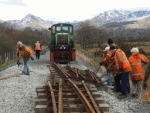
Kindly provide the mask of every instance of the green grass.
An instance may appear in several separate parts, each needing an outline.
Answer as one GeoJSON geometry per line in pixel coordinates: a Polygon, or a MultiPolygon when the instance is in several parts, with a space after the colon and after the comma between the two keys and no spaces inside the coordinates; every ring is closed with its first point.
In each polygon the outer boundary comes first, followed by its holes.
{"type": "Polygon", "coordinates": [[[17,59],[12,59],[14,60],[11,60],[1,65],[0,68],[5,68],[10,65],[16,63],[17,63],[17,59]]]}

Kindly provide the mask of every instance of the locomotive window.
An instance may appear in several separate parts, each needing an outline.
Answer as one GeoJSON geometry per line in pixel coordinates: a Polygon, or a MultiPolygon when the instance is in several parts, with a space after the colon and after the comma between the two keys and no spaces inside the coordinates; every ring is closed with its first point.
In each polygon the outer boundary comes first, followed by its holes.
{"type": "Polygon", "coordinates": [[[61,31],[61,27],[57,26],[56,31],[61,31]]]}
{"type": "Polygon", "coordinates": [[[67,31],[68,31],[68,26],[64,26],[63,25],[62,30],[67,31]]]}
{"type": "Polygon", "coordinates": [[[70,28],[70,33],[72,33],[72,26],[68,27],[70,28]]]}
{"type": "Polygon", "coordinates": [[[55,33],[55,26],[52,27],[52,32],[55,33]]]}

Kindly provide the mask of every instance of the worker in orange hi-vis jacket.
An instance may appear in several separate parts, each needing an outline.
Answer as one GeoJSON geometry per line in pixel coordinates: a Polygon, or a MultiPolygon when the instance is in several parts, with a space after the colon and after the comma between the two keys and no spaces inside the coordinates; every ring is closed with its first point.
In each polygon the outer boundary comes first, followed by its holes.
{"type": "MultiPolygon", "coordinates": [[[[110,47],[106,47],[103,53],[103,57],[104,59],[107,55],[108,50],[109,52],[110,47]]],[[[108,62],[105,63],[105,68],[107,68],[108,62]]]]}
{"type": "Polygon", "coordinates": [[[21,43],[23,42],[19,41],[17,43],[18,48],[17,49],[17,56],[18,58],[20,53],[22,58],[23,58],[24,62],[24,67],[22,73],[22,74],[29,75],[30,75],[29,64],[29,60],[31,56],[31,60],[34,60],[33,55],[33,53],[31,49],[25,45],[21,43]]]}
{"type": "Polygon", "coordinates": [[[36,50],[36,59],[40,59],[41,44],[40,44],[38,40],[36,44],[35,42],[34,49],[35,52],[36,50]]]}
{"type": "Polygon", "coordinates": [[[132,97],[137,97],[139,99],[141,98],[142,92],[142,81],[144,78],[145,70],[143,64],[147,64],[148,60],[146,56],[140,53],[138,48],[133,47],[131,50],[131,54],[132,53],[130,57],[129,56],[129,60],[132,70],[130,74],[130,77],[132,81],[132,87],[133,85],[132,92],[132,97]]]}
{"type": "Polygon", "coordinates": [[[120,49],[116,49],[118,48],[115,46],[111,46],[110,49],[112,53],[113,55],[114,53],[115,68],[115,70],[117,74],[115,78],[116,85],[117,91],[123,93],[117,97],[119,98],[117,99],[123,99],[127,97],[127,93],[128,94],[130,93],[130,89],[129,85],[130,87],[129,80],[129,74],[132,70],[132,69],[128,60],[125,53],[120,49]],[[120,84],[120,80],[121,78],[121,82],[120,84]]]}
{"type": "MultiPolygon", "coordinates": [[[[107,53],[102,62],[98,63],[100,64],[100,66],[107,64],[108,61],[109,63],[109,67],[111,63],[112,64],[114,60],[114,56],[110,50],[111,45],[112,46],[116,46],[117,49],[119,49],[118,45],[117,47],[116,45],[110,37],[107,42],[108,42],[109,46],[109,51],[108,49],[107,53]]],[[[114,65],[112,65],[109,69],[110,74],[109,72],[109,74],[110,76],[114,74],[115,74],[115,72],[114,65]]],[[[112,82],[109,82],[113,80],[111,79],[107,80],[109,81],[108,85],[112,85],[112,82]]],[[[115,90],[114,87],[113,89],[115,90]]],[[[118,79],[118,81],[119,81],[119,80],[118,79]]]]}

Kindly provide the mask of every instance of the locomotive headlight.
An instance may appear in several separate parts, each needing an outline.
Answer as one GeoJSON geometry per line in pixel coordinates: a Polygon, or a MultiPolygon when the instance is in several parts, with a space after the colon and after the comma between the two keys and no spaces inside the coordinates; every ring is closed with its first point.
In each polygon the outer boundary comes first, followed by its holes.
{"type": "Polygon", "coordinates": [[[59,48],[62,49],[62,47],[59,48]]]}
{"type": "Polygon", "coordinates": [[[66,47],[63,48],[66,49],[66,47]]]}

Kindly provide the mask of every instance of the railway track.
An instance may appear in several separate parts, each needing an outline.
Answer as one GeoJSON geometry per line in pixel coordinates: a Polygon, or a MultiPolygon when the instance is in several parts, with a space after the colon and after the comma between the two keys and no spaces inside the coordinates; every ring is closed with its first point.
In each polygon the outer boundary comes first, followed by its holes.
{"type": "Polygon", "coordinates": [[[80,70],[76,68],[72,67],[68,64],[67,66],[62,68],[59,64],[53,63],[50,67],[50,71],[51,73],[47,81],[47,86],[37,87],[36,90],[38,98],[35,103],[35,113],[109,113],[109,107],[104,101],[97,89],[97,87],[102,87],[99,80],[98,79],[94,74],[94,73],[89,70],[80,70]]]}

